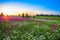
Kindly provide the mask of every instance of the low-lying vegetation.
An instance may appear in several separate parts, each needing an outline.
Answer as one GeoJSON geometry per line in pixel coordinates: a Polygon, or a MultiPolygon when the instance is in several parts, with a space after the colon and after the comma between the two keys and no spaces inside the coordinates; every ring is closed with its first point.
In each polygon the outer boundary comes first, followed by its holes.
{"type": "MultiPolygon", "coordinates": [[[[53,21],[49,19],[46,19],[46,20],[50,20],[50,21],[43,21],[41,19],[38,18],[37,19],[36,18],[33,19],[32,17],[31,19],[28,20],[27,18],[27,21],[26,20],[22,20],[22,21],[0,21],[0,40],[60,40],[60,24],[59,23],[60,23],[60,21],[59,20],[56,20],[55,21],[54,20],[53,21]],[[36,20],[35,20],[36,19],[36,20]]],[[[43,20],[45,20],[43,19],[43,20]]],[[[59,18],[58,18],[59,19],[59,18]]]]}

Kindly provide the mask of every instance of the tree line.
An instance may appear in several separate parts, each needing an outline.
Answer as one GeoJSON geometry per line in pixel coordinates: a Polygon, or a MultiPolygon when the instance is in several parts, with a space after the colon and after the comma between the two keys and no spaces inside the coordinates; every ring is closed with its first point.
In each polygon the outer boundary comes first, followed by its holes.
{"type": "Polygon", "coordinates": [[[60,17],[60,15],[56,15],[50,14],[52,15],[45,14],[47,15],[41,14],[36,14],[36,16],[55,16],[60,17]]]}
{"type": "MultiPolygon", "coordinates": [[[[17,15],[20,17],[29,17],[28,13],[22,13],[22,15],[20,14],[17,15]]],[[[0,14],[0,16],[5,16],[2,11],[0,14]]],[[[13,15],[5,15],[8,16],[15,16],[13,15]]]]}

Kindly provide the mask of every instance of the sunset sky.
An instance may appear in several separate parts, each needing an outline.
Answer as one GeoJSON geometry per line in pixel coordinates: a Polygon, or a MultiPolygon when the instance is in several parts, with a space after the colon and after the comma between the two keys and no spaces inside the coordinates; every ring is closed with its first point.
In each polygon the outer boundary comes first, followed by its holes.
{"type": "Polygon", "coordinates": [[[49,14],[60,15],[60,0],[0,0],[0,12],[2,12],[6,15],[9,14],[7,15],[16,14],[20,13],[20,14],[24,12],[25,14],[26,12],[32,15],[39,14],[49,14]]]}

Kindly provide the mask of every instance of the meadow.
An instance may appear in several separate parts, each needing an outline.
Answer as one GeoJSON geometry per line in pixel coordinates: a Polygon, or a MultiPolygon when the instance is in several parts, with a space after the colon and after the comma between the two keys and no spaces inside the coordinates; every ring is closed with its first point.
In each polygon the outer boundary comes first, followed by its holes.
{"type": "Polygon", "coordinates": [[[26,18],[20,17],[7,17],[3,18],[5,17],[0,17],[0,40],[60,40],[60,17],[50,16],[36,16],[34,17],[27,18],[25,17],[26,18]]]}

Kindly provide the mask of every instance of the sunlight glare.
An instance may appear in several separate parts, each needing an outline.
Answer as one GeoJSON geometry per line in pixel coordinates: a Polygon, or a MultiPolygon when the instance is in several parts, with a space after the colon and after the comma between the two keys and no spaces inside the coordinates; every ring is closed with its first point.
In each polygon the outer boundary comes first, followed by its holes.
{"type": "Polygon", "coordinates": [[[15,13],[14,11],[15,10],[10,7],[3,7],[1,11],[2,11],[4,15],[11,15],[15,13]]]}

